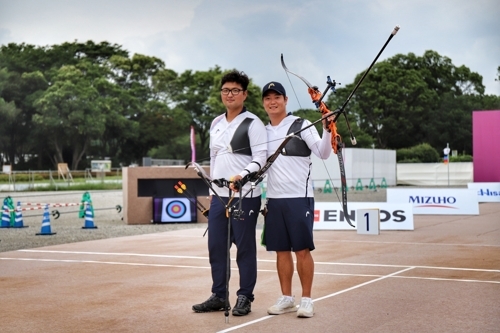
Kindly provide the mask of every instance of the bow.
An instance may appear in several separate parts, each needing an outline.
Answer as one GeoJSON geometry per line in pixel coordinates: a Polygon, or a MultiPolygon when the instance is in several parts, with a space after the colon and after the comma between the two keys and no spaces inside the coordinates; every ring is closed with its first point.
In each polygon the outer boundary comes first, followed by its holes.
{"type": "Polygon", "coordinates": [[[349,218],[347,204],[347,188],[344,163],[342,155],[342,149],[344,145],[341,137],[338,133],[336,123],[340,115],[343,114],[346,122],[352,144],[356,146],[356,140],[352,132],[345,110],[345,108],[356,91],[383,51],[390,41],[400,28],[399,26],[396,26],[386,42],[362,77],[341,107],[332,112],[328,108],[324,102],[322,101],[326,94],[330,90],[335,91],[336,82],[331,80],[330,76],[327,76],[327,86],[323,93],[319,90],[317,86],[314,86],[303,77],[289,70],[284,63],[283,54],[281,54],[281,64],[286,73],[292,74],[305,83],[308,88],[308,92],[312,100],[316,107],[323,115],[322,119],[327,118],[326,128],[331,134],[331,144],[333,152],[338,156],[341,180],[342,206],[345,218],[348,224],[354,227],[349,218]],[[333,115],[333,119],[329,118],[333,115]]]}
{"type": "Polygon", "coordinates": [[[273,154],[267,158],[266,162],[259,171],[251,173],[242,178],[241,182],[245,183],[251,181],[254,186],[260,183],[265,177],[265,173],[271,166],[278,157],[283,151],[287,143],[294,137],[298,134],[313,126],[322,121],[327,119],[329,117],[334,116],[335,112],[330,112],[325,115],[321,118],[315,121],[295,132],[288,134],[281,143],[273,154]]]}
{"type": "Polygon", "coordinates": [[[281,54],[281,63],[284,71],[297,77],[305,83],[308,88],[308,92],[312,100],[312,101],[323,116],[331,117],[333,115],[333,119],[327,119],[326,122],[327,131],[331,133],[331,144],[333,152],[338,156],[341,180],[342,207],[346,221],[350,226],[354,227],[349,218],[347,204],[347,187],[344,163],[342,155],[343,142],[341,137],[337,131],[336,121],[340,113],[344,113],[352,144],[356,145],[356,140],[353,135],[345,112],[338,109],[333,112],[329,110],[325,103],[322,101],[329,89],[330,90],[335,91],[336,82],[331,80],[330,76],[327,77],[327,87],[323,93],[319,91],[318,87],[311,84],[303,77],[289,70],[286,66],[284,62],[283,54],[281,54]]]}

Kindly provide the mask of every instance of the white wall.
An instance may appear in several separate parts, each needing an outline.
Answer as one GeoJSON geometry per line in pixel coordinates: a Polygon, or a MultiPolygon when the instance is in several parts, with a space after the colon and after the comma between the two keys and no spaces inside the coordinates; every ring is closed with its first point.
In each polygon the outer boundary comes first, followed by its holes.
{"type": "MultiPolygon", "coordinates": [[[[374,178],[375,185],[380,185],[384,179],[388,186],[396,186],[396,151],[392,150],[371,149],[359,148],[344,148],[343,151],[347,185],[350,187],[355,187],[359,178],[363,186],[368,186],[372,178],[374,178]]],[[[327,179],[334,183],[331,186],[340,187],[340,170],[337,156],[332,152],[331,156],[326,160],[321,160],[312,153],[312,173],[311,177],[315,188],[323,187],[327,179]]]]}
{"type": "Polygon", "coordinates": [[[456,162],[447,164],[441,163],[403,163],[397,164],[397,185],[434,186],[452,186],[463,185],[467,186],[467,184],[473,182],[473,162],[456,162]]]}
{"type": "MultiPolygon", "coordinates": [[[[473,162],[456,162],[447,164],[441,163],[396,163],[396,150],[391,150],[356,148],[344,148],[343,152],[347,183],[349,187],[356,187],[359,178],[363,186],[368,186],[373,177],[375,185],[379,186],[384,178],[388,186],[404,185],[425,186],[467,186],[467,183],[473,182],[473,162]]],[[[337,155],[332,154],[327,160],[321,160],[312,153],[312,172],[311,177],[315,188],[323,188],[327,179],[335,187],[340,187],[340,173],[337,155]]]]}

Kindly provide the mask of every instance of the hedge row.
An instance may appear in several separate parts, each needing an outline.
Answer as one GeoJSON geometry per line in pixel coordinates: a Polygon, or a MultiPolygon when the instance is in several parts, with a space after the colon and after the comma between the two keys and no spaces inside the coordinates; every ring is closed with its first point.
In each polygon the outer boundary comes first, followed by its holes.
{"type": "MultiPolygon", "coordinates": [[[[18,173],[11,175],[12,179],[16,182],[28,182],[32,180],[37,181],[50,180],[50,174],[46,172],[42,173],[36,173],[36,171],[31,174],[23,173],[18,173]]],[[[85,171],[75,171],[71,172],[71,176],[75,179],[76,178],[85,178],[85,171]]],[[[0,174],[0,182],[9,182],[9,174],[0,174]]],[[[117,176],[117,172],[106,172],[104,177],[117,176]]],[[[58,177],[58,173],[53,171],[52,176],[54,180],[63,179],[58,177]]],[[[92,173],[92,177],[99,179],[101,174],[92,173]]]]}
{"type": "MultiPolygon", "coordinates": [[[[423,143],[410,148],[403,148],[396,151],[398,163],[430,163],[443,162],[443,157],[438,153],[439,152],[427,143],[423,143]]],[[[449,159],[450,162],[472,162],[474,158],[470,155],[459,155],[457,156],[450,156],[449,159]]]]}

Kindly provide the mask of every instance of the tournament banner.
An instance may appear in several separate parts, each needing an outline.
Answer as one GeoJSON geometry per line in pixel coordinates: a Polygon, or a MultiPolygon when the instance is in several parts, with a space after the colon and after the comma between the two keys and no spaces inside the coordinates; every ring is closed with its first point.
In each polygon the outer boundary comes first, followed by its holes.
{"type": "Polygon", "coordinates": [[[387,188],[387,202],[393,204],[411,204],[413,207],[413,214],[420,215],[479,215],[479,210],[478,197],[475,191],[470,189],[454,188],[439,189],[433,188],[409,188],[401,189],[387,188]]]}
{"type": "MultiPolygon", "coordinates": [[[[349,218],[353,225],[357,226],[356,220],[364,218],[361,216],[357,216],[357,210],[362,209],[379,209],[380,215],[380,230],[414,230],[412,205],[408,204],[392,204],[381,202],[348,202],[348,212],[349,218]]],[[[346,221],[344,212],[340,203],[336,202],[315,202],[314,219],[314,230],[358,230],[352,227],[346,221]]]]}
{"type": "Polygon", "coordinates": [[[158,223],[166,223],[189,222],[196,222],[196,211],[195,206],[189,199],[185,198],[153,198],[153,222],[158,223]]]}
{"type": "Polygon", "coordinates": [[[500,202],[500,182],[477,182],[473,183],[468,183],[468,188],[476,191],[478,198],[478,202],[500,202]]]}

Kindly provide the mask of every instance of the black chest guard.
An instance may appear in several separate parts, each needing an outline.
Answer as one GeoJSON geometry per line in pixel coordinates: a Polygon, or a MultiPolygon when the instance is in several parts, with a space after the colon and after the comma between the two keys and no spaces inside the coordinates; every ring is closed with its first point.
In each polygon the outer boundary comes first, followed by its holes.
{"type": "Polygon", "coordinates": [[[236,130],[230,143],[231,149],[234,154],[238,154],[252,156],[252,151],[250,145],[249,137],[248,133],[249,127],[253,120],[252,118],[245,118],[241,123],[236,130]]]}
{"type": "MultiPolygon", "coordinates": [[[[300,138],[301,136],[299,132],[298,137],[293,137],[286,145],[283,149],[282,154],[286,156],[299,156],[306,157],[311,155],[311,151],[307,145],[305,141],[300,138]]],[[[298,118],[293,122],[288,131],[287,134],[290,134],[299,131],[302,127],[304,119],[298,118]]]]}

